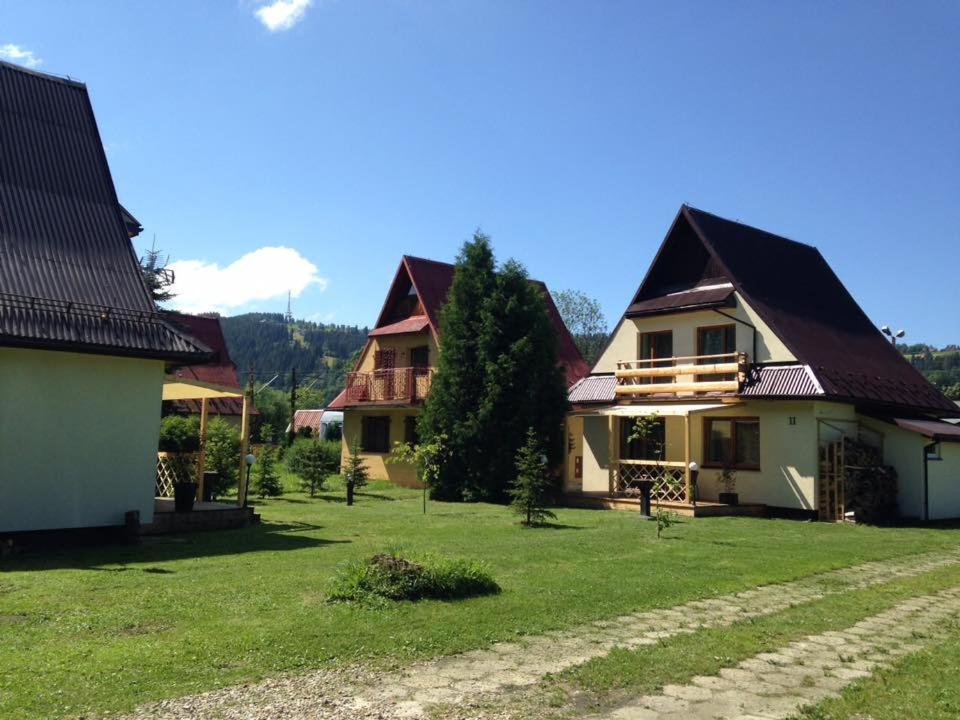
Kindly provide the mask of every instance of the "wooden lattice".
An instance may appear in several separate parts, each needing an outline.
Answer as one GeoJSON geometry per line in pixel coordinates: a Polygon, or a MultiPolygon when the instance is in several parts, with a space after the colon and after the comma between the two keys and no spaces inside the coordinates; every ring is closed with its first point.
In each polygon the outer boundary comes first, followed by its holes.
{"type": "Polygon", "coordinates": [[[844,489],[845,463],[844,458],[844,440],[835,441],[820,447],[820,474],[818,507],[820,520],[833,522],[840,522],[844,520],[845,512],[844,489]]]}
{"type": "Polygon", "coordinates": [[[158,452],[156,471],[155,497],[172,497],[174,493],[174,485],[179,481],[188,482],[192,479],[191,475],[195,473],[197,458],[197,454],[178,455],[174,453],[158,452]],[[190,470],[186,471],[184,467],[185,463],[190,470]],[[189,477],[182,477],[185,473],[189,477]]]}
{"type": "Polygon", "coordinates": [[[652,461],[648,463],[618,463],[615,468],[614,485],[615,492],[629,497],[640,497],[642,483],[651,483],[651,499],[655,501],[688,503],[686,494],[685,471],[681,464],[659,463],[652,461]]]}

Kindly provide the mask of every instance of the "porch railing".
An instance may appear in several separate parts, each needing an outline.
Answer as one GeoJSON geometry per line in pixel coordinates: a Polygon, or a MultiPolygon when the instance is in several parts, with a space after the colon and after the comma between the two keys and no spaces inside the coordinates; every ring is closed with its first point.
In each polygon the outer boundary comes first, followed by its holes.
{"type": "Polygon", "coordinates": [[[615,392],[618,397],[640,397],[654,394],[691,395],[698,393],[738,393],[746,379],[748,366],[746,353],[726,353],[720,354],[618,361],[615,372],[616,382],[615,392]]]}
{"type": "Polygon", "coordinates": [[[674,461],[637,460],[619,459],[614,466],[614,493],[626,497],[640,497],[642,493],[642,484],[650,483],[651,499],[655,501],[686,503],[692,502],[687,493],[686,470],[686,463],[674,461]]]}
{"type": "Polygon", "coordinates": [[[345,399],[347,404],[402,402],[411,404],[423,401],[429,392],[434,368],[412,367],[399,368],[376,370],[368,372],[352,372],[347,374],[346,393],[345,399]]]}

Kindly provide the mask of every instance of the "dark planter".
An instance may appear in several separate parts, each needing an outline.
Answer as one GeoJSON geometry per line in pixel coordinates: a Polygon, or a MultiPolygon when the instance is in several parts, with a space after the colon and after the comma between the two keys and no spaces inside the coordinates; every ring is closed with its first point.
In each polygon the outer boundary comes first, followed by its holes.
{"type": "Polygon", "coordinates": [[[191,512],[193,508],[198,487],[197,483],[178,483],[174,485],[174,489],[175,511],[179,513],[184,512],[191,512]]]}
{"type": "Polygon", "coordinates": [[[732,505],[738,505],[738,493],[734,492],[721,492],[718,499],[721,504],[732,505]]]}
{"type": "Polygon", "coordinates": [[[216,499],[216,495],[215,491],[220,481],[219,473],[215,471],[204,471],[203,493],[202,502],[210,502],[216,499]]]}

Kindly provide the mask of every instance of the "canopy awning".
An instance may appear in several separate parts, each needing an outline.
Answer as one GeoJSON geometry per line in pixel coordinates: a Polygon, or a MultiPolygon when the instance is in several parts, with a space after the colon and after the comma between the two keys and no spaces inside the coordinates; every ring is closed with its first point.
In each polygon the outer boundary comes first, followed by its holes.
{"type": "Polygon", "coordinates": [[[602,409],[597,412],[601,415],[611,416],[641,417],[655,415],[661,417],[683,417],[700,412],[730,407],[736,403],[699,403],[693,404],[667,403],[656,405],[645,404],[641,405],[620,405],[602,409]]]}
{"type": "Polygon", "coordinates": [[[167,377],[164,382],[162,396],[162,400],[166,401],[185,400],[197,400],[217,398],[243,398],[243,389],[177,377],[167,377]]]}

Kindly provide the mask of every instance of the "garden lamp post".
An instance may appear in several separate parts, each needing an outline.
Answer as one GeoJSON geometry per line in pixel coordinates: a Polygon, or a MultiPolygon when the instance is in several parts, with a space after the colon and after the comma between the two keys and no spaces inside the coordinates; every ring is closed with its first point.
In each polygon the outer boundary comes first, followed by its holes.
{"type": "Polygon", "coordinates": [[[691,461],[688,467],[689,467],[691,483],[691,495],[690,502],[695,508],[696,504],[698,475],[699,473],[699,464],[695,461],[691,461]]]}
{"type": "Polygon", "coordinates": [[[246,466],[246,480],[244,490],[243,507],[246,507],[247,497],[249,490],[251,469],[256,459],[255,455],[252,453],[248,453],[244,458],[246,466]]]}

